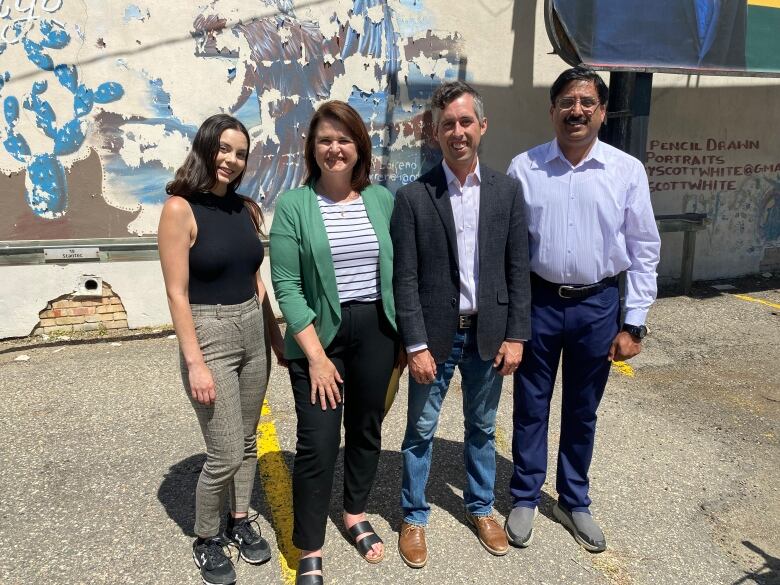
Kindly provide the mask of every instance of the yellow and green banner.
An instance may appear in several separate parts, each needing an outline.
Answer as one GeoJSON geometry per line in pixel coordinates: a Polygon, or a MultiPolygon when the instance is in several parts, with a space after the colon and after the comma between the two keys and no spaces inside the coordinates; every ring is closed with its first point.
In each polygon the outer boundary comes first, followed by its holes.
{"type": "Polygon", "coordinates": [[[751,70],[764,71],[769,70],[780,71],[780,0],[748,0],[747,34],[746,47],[746,69],[751,70]]]}

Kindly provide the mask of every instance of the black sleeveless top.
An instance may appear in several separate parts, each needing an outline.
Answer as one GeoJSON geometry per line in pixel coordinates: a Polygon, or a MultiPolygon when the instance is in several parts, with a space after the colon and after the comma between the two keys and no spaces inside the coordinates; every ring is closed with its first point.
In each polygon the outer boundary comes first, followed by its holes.
{"type": "Polygon", "coordinates": [[[255,294],[255,276],[263,258],[263,247],[248,211],[240,197],[232,192],[221,198],[211,193],[199,193],[187,198],[193,212],[197,227],[196,241],[189,251],[189,299],[191,304],[239,304],[252,298],[255,294]]]}

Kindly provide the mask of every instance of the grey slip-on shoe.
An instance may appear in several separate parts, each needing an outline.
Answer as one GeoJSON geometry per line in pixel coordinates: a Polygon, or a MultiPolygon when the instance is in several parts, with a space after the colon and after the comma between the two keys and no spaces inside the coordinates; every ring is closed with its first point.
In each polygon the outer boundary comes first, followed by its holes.
{"type": "Polygon", "coordinates": [[[505,531],[509,541],[515,546],[523,548],[527,547],[533,542],[534,521],[538,512],[537,507],[530,508],[528,507],[519,506],[512,509],[505,522],[505,531]]]}
{"type": "Polygon", "coordinates": [[[596,553],[603,552],[607,547],[604,535],[600,527],[589,513],[585,512],[571,512],[556,502],[553,511],[553,517],[566,528],[568,529],[575,539],[582,547],[590,552],[596,553]]]}

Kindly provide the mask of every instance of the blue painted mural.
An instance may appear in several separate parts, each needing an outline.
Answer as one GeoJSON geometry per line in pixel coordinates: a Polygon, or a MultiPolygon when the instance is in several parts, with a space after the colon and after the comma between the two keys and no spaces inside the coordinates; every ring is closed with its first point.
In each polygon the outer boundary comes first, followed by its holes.
{"type": "MultiPolygon", "coordinates": [[[[271,210],[278,194],[299,184],[303,176],[303,141],[310,117],[320,102],[342,98],[363,115],[374,144],[374,180],[393,188],[414,179],[438,157],[430,146],[425,111],[430,92],[442,79],[456,76],[461,57],[456,33],[431,33],[432,22],[422,0],[345,0],[326,10],[285,0],[257,0],[237,9],[235,3],[215,1],[204,7],[172,7],[147,0],[127,2],[87,2],[88,19],[74,2],[47,0],[20,15],[0,8],[0,28],[10,40],[0,45],[7,56],[0,66],[0,89],[5,123],[0,128],[0,168],[9,175],[25,173],[25,206],[39,220],[64,221],[71,208],[67,175],[77,163],[96,155],[102,177],[101,198],[93,203],[128,212],[126,235],[154,233],[164,196],[163,187],[182,160],[201,120],[218,110],[236,115],[251,129],[252,145],[242,191],[271,210]]],[[[71,237],[90,237],[101,231],[81,226],[71,237]]],[[[21,234],[15,222],[16,237],[42,238],[40,234],[21,234]]]]}
{"type": "MultiPolygon", "coordinates": [[[[15,159],[27,167],[26,192],[27,205],[40,217],[51,219],[59,217],[67,211],[68,188],[64,169],[58,157],[75,153],[85,141],[86,122],[84,118],[91,112],[95,104],[106,104],[121,98],[124,90],[120,84],[113,82],[104,82],[93,90],[78,80],[78,69],[75,65],[57,64],[47,49],[56,51],[65,47],[71,40],[70,35],[60,26],[49,20],[41,20],[39,27],[40,39],[37,43],[28,36],[20,40],[28,61],[42,71],[47,73],[73,96],[72,114],[70,118],[59,123],[52,106],[45,96],[48,89],[48,80],[34,81],[21,106],[34,115],[36,127],[51,140],[51,149],[46,152],[33,152],[24,136],[16,129],[20,114],[19,99],[15,96],[7,96],[3,101],[6,139],[2,142],[5,150],[15,159]]],[[[11,80],[11,72],[6,71],[1,74],[4,84],[11,80]]]]}

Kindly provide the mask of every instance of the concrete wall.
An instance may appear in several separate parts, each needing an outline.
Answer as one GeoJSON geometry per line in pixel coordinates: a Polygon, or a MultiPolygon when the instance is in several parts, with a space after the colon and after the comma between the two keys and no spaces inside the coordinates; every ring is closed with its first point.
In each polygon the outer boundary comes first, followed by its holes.
{"type": "MultiPolygon", "coordinates": [[[[11,4],[0,9],[0,97],[7,113],[0,125],[0,240],[119,237],[154,233],[164,196],[163,187],[183,158],[200,120],[217,111],[233,112],[251,128],[253,142],[244,192],[261,201],[270,220],[276,195],[300,181],[302,137],[312,111],[326,98],[348,99],[364,116],[375,143],[375,177],[393,188],[414,178],[437,159],[424,109],[431,90],[442,78],[466,78],[485,96],[488,124],[481,160],[502,171],[515,154],[550,138],[548,86],[566,65],[552,53],[544,28],[542,2],[501,0],[328,0],[316,3],[290,0],[215,0],[205,10],[190,2],[52,0],[32,2],[33,10],[19,14],[11,4]]],[[[698,238],[694,278],[709,279],[780,268],[780,107],[780,85],[777,80],[656,75],[650,124],[649,171],[656,213],[706,212],[713,222],[698,238]]],[[[123,299],[131,327],[169,322],[158,266],[145,263],[0,268],[0,337],[29,334],[47,301],[70,291],[75,277],[85,272],[102,276],[123,299]]],[[[682,237],[665,233],[659,274],[663,282],[678,277],[682,237]]]]}

